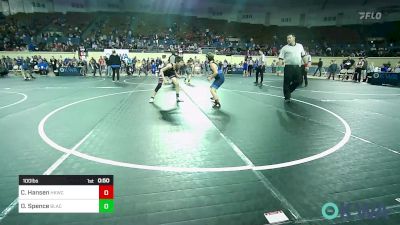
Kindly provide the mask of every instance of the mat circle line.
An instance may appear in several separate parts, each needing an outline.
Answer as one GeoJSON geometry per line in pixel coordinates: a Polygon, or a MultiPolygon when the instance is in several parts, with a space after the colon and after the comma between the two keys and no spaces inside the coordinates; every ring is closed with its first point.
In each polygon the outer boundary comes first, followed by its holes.
{"type": "MultiPolygon", "coordinates": [[[[399,96],[400,94],[400,93],[379,93],[375,94],[363,93],[351,93],[343,92],[325,91],[314,90],[302,89],[296,89],[296,91],[308,92],[319,93],[332,94],[347,95],[372,96],[399,96]]],[[[276,86],[265,84],[262,86],[270,87],[278,89],[283,89],[283,87],[276,86]]]]}
{"type": "Polygon", "coordinates": [[[17,92],[3,92],[2,90],[2,93],[17,94],[21,95],[24,97],[20,100],[18,100],[18,101],[5,106],[0,106],[0,110],[1,109],[13,106],[14,105],[16,105],[25,101],[28,97],[26,94],[17,92]]]}
{"type": "MultiPolygon", "coordinates": [[[[288,167],[301,164],[322,158],[333,153],[338,150],[346,144],[350,138],[351,134],[351,129],[347,122],[337,114],[322,107],[311,103],[295,99],[292,100],[309,105],[329,113],[338,119],[344,126],[346,131],[341,141],[334,146],[320,153],[304,158],[282,163],[259,166],[249,166],[217,167],[214,168],[210,167],[184,167],[162,166],[154,166],[138,164],[123,162],[97,157],[73,150],[59,145],[48,137],[44,129],[46,121],[52,116],[58,112],[71,106],[84,102],[100,98],[111,96],[131,93],[135,92],[152,91],[152,89],[146,90],[139,90],[120,92],[93,97],[73,102],[58,108],[47,114],[40,122],[38,126],[38,133],[44,142],[53,148],[64,153],[69,153],[77,157],[91,161],[110,165],[128,168],[140,169],[157,171],[178,172],[225,172],[249,170],[267,170],[288,167]]],[[[264,93],[235,90],[229,90],[233,91],[258,94],[281,98],[283,97],[281,96],[264,93]]]]}

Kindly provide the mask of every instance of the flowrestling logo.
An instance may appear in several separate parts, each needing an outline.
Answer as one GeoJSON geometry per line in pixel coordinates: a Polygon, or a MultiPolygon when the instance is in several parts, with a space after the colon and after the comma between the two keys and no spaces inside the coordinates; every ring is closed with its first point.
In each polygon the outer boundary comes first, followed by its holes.
{"type": "Polygon", "coordinates": [[[367,219],[388,218],[388,210],[383,203],[340,203],[339,206],[334,203],[330,202],[324,204],[321,211],[324,218],[328,220],[333,220],[339,217],[342,219],[353,219],[357,218],[362,220],[367,219]]]}
{"type": "Polygon", "coordinates": [[[380,12],[359,12],[360,18],[360,20],[380,20],[382,17],[382,13],[380,12]]]}

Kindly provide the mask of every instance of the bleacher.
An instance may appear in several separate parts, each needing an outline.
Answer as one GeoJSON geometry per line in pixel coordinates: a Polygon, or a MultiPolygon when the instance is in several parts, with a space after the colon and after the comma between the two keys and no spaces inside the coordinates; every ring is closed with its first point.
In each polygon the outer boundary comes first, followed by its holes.
{"type": "MultiPolygon", "coordinates": [[[[219,20],[178,15],[159,16],[145,13],[127,13],[122,15],[118,13],[105,13],[101,15],[93,13],[68,13],[64,15],[59,13],[35,13],[33,14],[18,14],[6,17],[6,25],[0,25],[0,48],[4,48],[5,39],[9,37],[11,44],[5,46],[10,50],[32,44],[39,50],[73,50],[83,43],[87,49],[92,49],[93,39],[98,46],[97,50],[110,47],[108,41],[116,41],[117,36],[122,45],[120,47],[128,48],[132,50],[151,51],[155,49],[162,51],[168,50],[170,45],[180,45],[184,42],[185,48],[196,43],[200,47],[214,47],[220,52],[228,54],[230,52],[244,53],[246,49],[254,50],[260,47],[271,49],[273,46],[279,50],[281,46],[286,44],[286,34],[291,33],[296,34],[297,40],[309,49],[315,55],[325,55],[328,47],[332,49],[330,55],[335,56],[346,56],[361,50],[365,53],[371,55],[395,55],[400,54],[400,48],[398,43],[400,30],[398,22],[364,25],[350,25],[338,27],[332,26],[305,28],[307,27],[288,27],[268,26],[219,20]],[[380,35],[387,35],[389,41],[385,43],[375,43],[377,50],[371,52],[371,45],[366,37],[380,35]],[[53,43],[72,43],[67,46],[55,48],[53,43]],[[239,38],[239,42],[231,43],[227,37],[239,38]],[[162,49],[155,45],[155,37],[156,33],[162,49]],[[15,37],[16,30],[20,33],[21,39],[15,37]],[[100,41],[100,37],[106,35],[106,40],[100,41]],[[127,37],[130,30],[133,37],[127,37]],[[393,45],[387,46],[390,42],[393,45]]],[[[30,50],[35,50],[34,46],[30,50]]]]}

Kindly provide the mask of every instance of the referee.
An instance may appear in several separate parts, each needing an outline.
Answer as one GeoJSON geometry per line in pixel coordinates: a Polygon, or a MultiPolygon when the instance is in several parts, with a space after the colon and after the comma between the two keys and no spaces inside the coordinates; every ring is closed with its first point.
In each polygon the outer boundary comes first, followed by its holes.
{"type": "MultiPolygon", "coordinates": [[[[283,90],[285,102],[290,102],[291,94],[302,82],[301,65],[308,63],[307,57],[303,47],[301,44],[295,42],[295,37],[292,33],[287,36],[287,42],[288,44],[283,47],[280,51],[279,58],[279,65],[282,65],[285,61],[284,73],[283,90]]],[[[308,67],[305,67],[305,70],[308,71],[308,67]]]]}

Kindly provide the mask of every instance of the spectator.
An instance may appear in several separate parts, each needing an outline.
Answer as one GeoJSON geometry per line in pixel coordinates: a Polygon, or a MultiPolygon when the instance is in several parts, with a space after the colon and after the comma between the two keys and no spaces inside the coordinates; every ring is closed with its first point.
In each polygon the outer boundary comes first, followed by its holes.
{"type": "Polygon", "coordinates": [[[25,60],[22,60],[21,70],[22,76],[23,76],[25,81],[32,80],[30,79],[35,79],[34,75],[33,77],[32,75],[32,71],[29,65],[30,64],[30,60],[28,56],[25,60]]]}
{"type": "Polygon", "coordinates": [[[314,77],[316,74],[318,70],[319,72],[319,77],[321,77],[322,70],[323,62],[321,58],[319,58],[318,66],[313,75],[314,77]]]}
{"type": "Polygon", "coordinates": [[[2,77],[8,74],[9,71],[8,70],[6,64],[4,60],[4,58],[2,59],[0,59],[0,76],[2,77]]]}
{"type": "Polygon", "coordinates": [[[395,73],[400,73],[400,61],[399,61],[396,66],[394,70],[395,73]]]}
{"type": "Polygon", "coordinates": [[[276,60],[274,59],[271,64],[271,67],[272,73],[276,73],[276,60]]]}
{"type": "Polygon", "coordinates": [[[243,63],[243,77],[247,77],[248,75],[248,66],[247,57],[246,57],[243,63]]]}
{"type": "Polygon", "coordinates": [[[364,58],[363,56],[363,65],[362,67],[361,74],[363,82],[366,82],[367,77],[368,63],[366,55],[364,58]]]}
{"type": "Polygon", "coordinates": [[[53,55],[52,58],[50,60],[51,68],[52,66],[53,73],[57,73],[55,72],[57,69],[57,61],[53,55]]]}
{"type": "Polygon", "coordinates": [[[384,63],[382,69],[381,67],[381,72],[391,72],[391,63],[389,62],[385,64],[384,63]]]}
{"type": "Polygon", "coordinates": [[[363,63],[363,59],[364,58],[360,57],[358,63],[357,61],[355,72],[353,78],[353,79],[356,83],[357,81],[360,82],[361,78],[361,72],[363,67],[364,61],[363,63]]]}
{"type": "Polygon", "coordinates": [[[114,83],[115,81],[115,73],[117,73],[117,81],[119,81],[120,73],[121,63],[121,59],[119,55],[118,56],[115,50],[114,51],[113,49],[112,54],[109,59],[109,63],[112,69],[113,74],[112,75],[112,79],[114,83]]]}
{"type": "Polygon", "coordinates": [[[48,70],[49,66],[47,62],[48,61],[43,60],[39,60],[39,62],[37,66],[38,66],[39,72],[42,75],[47,75],[49,71],[48,70]]]}
{"type": "Polygon", "coordinates": [[[260,74],[260,85],[264,84],[263,83],[263,79],[264,77],[263,73],[265,72],[265,56],[263,51],[261,50],[259,50],[260,58],[258,61],[256,69],[256,81],[253,83],[258,84],[258,78],[260,74]]]}
{"type": "Polygon", "coordinates": [[[343,61],[343,65],[344,69],[348,70],[353,67],[353,66],[355,63],[356,62],[352,59],[351,58],[349,55],[348,58],[344,60],[343,61]]]}
{"type": "Polygon", "coordinates": [[[253,69],[254,63],[253,59],[251,58],[253,57],[249,57],[248,62],[248,76],[250,76],[251,77],[253,69]]]}
{"type": "MultiPolygon", "coordinates": [[[[100,66],[99,65],[93,57],[92,57],[90,61],[89,60],[89,64],[91,68],[93,73],[93,77],[95,77],[95,75],[100,66]]],[[[100,75],[101,77],[101,74],[100,75]]]]}
{"type": "Polygon", "coordinates": [[[78,63],[78,67],[80,68],[80,74],[85,77],[86,77],[88,71],[88,67],[87,62],[85,59],[80,59],[78,63]]]}
{"type": "Polygon", "coordinates": [[[328,68],[328,75],[327,79],[330,79],[331,75],[334,81],[335,76],[337,73],[339,69],[338,64],[337,66],[336,60],[331,60],[331,63],[329,67],[328,68]]]}
{"type": "Polygon", "coordinates": [[[98,59],[99,68],[99,72],[100,76],[102,76],[102,72],[106,70],[106,63],[104,58],[102,57],[104,56],[100,56],[99,61],[98,59]]]}

